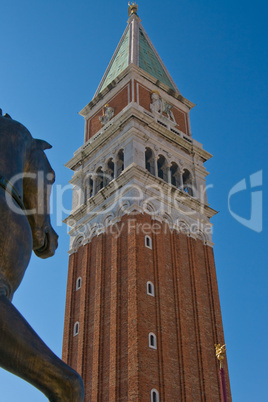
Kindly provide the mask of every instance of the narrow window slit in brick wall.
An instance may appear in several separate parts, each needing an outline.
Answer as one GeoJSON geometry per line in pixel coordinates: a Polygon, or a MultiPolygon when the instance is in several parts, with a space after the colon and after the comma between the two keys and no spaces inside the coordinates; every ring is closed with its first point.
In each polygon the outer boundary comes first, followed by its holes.
{"type": "Polygon", "coordinates": [[[157,390],[156,389],[152,389],[151,392],[151,402],[159,402],[159,394],[157,390]]]}
{"type": "Polygon", "coordinates": [[[151,296],[154,296],[154,286],[152,282],[148,281],[147,284],[147,294],[151,296]]]}
{"type": "Polygon", "coordinates": [[[152,240],[150,236],[145,236],[145,247],[152,249],[152,240]]]}
{"type": "Polygon", "coordinates": [[[76,282],[76,290],[79,290],[81,287],[82,281],[81,277],[79,277],[76,282]]]}
{"type": "Polygon", "coordinates": [[[74,326],[73,335],[74,336],[78,335],[79,331],[79,322],[76,322],[74,326]]]}
{"type": "Polygon", "coordinates": [[[154,333],[150,333],[149,336],[149,347],[155,349],[157,349],[156,335],[154,333]]]}

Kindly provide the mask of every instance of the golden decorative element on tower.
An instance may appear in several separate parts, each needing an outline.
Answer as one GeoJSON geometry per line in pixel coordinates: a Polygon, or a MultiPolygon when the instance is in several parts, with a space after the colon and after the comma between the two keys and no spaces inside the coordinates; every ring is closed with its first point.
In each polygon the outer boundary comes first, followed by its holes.
{"type": "Polygon", "coordinates": [[[138,15],[137,14],[138,8],[138,4],[134,2],[134,3],[131,4],[129,1],[128,6],[129,6],[128,9],[128,15],[130,16],[134,14],[138,15]]]}
{"type": "Polygon", "coordinates": [[[109,107],[109,106],[108,102],[107,105],[106,103],[103,109],[103,116],[105,113],[105,109],[109,107]]]}
{"type": "Polygon", "coordinates": [[[220,363],[220,367],[222,367],[222,361],[224,360],[225,356],[226,349],[225,346],[227,345],[222,345],[218,344],[216,346],[215,344],[216,356],[220,363]]]}

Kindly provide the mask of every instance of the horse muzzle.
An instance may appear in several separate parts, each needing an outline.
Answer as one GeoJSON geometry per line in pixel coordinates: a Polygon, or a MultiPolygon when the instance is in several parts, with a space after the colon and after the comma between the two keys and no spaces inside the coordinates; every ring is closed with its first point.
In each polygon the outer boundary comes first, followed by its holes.
{"type": "Polygon", "coordinates": [[[45,259],[54,255],[56,250],[58,246],[58,236],[57,234],[52,227],[48,228],[47,226],[44,231],[43,239],[41,247],[39,246],[40,244],[40,240],[38,246],[34,244],[33,250],[36,255],[40,258],[41,258],[45,259]]]}

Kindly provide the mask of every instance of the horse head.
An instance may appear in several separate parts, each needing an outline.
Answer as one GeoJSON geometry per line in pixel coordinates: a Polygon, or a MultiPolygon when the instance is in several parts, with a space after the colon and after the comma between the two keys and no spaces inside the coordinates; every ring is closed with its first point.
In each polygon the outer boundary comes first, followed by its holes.
{"type": "Polygon", "coordinates": [[[32,139],[32,144],[29,156],[24,168],[23,189],[23,200],[27,217],[32,230],[33,244],[33,250],[38,257],[43,258],[48,258],[54,254],[58,244],[58,236],[51,225],[50,218],[50,199],[51,187],[55,180],[55,174],[46,156],[44,151],[51,148],[51,145],[42,140],[32,139]]]}
{"type": "Polygon", "coordinates": [[[0,237],[0,366],[19,376],[33,385],[45,394],[50,401],[84,401],[84,395],[83,382],[79,374],[58,358],[44,343],[37,335],[11,302],[14,293],[20,284],[29,262],[32,249],[38,257],[45,258],[52,256],[57,248],[58,237],[51,225],[50,220],[49,202],[51,187],[55,179],[55,174],[48,161],[44,151],[52,147],[46,141],[33,139],[29,131],[20,123],[14,120],[7,114],[3,116],[0,108],[0,214],[1,218],[0,237]]]}

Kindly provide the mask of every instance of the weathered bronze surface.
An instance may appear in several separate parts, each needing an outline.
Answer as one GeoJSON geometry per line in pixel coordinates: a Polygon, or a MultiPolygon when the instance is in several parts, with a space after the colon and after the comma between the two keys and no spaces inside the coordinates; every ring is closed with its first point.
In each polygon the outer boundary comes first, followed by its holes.
{"type": "Polygon", "coordinates": [[[45,155],[44,150],[52,147],[44,141],[33,139],[28,130],[20,123],[11,119],[9,115],[2,116],[2,112],[0,109],[0,217],[1,221],[0,230],[0,366],[29,382],[45,394],[50,401],[82,402],[84,398],[83,382],[80,376],[53,353],[44,343],[14,306],[11,301],[14,293],[20,284],[29,262],[32,249],[39,258],[47,258],[53,255],[57,247],[57,235],[50,224],[49,205],[50,188],[55,179],[55,175],[45,155]]]}

